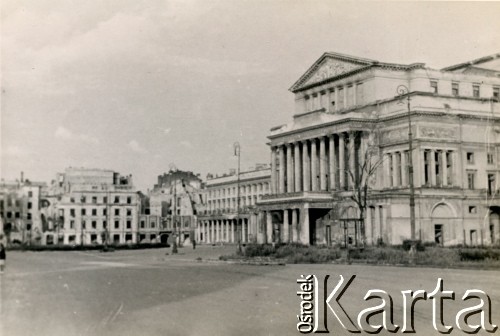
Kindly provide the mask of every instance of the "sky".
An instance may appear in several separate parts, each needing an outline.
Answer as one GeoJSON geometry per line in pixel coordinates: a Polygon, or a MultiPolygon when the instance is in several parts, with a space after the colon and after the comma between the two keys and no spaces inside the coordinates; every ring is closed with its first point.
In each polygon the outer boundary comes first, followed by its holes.
{"type": "Polygon", "coordinates": [[[294,96],[288,89],[324,52],[331,51],[387,62],[405,63],[422,62],[433,68],[440,68],[500,52],[500,2],[384,2],[240,0],[160,1],[118,0],[92,1],[70,0],[2,0],[1,5],[1,164],[0,176],[7,180],[19,178],[21,170],[29,180],[49,182],[67,167],[103,168],[133,175],[135,184],[143,191],[152,187],[159,175],[173,167],[198,173],[204,178],[207,173],[222,174],[237,166],[232,144],[240,142],[242,170],[271,159],[267,144],[270,128],[290,122],[294,113],[294,96]]]}

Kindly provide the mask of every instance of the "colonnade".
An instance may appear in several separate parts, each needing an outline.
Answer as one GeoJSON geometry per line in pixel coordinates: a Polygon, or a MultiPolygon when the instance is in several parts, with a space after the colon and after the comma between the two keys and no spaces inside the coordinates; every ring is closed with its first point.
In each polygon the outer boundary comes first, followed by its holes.
{"type": "Polygon", "coordinates": [[[298,242],[308,244],[309,242],[309,226],[308,211],[292,208],[293,209],[288,209],[268,211],[263,211],[265,227],[264,243],[287,243],[298,242]],[[273,219],[272,212],[282,211],[282,222],[278,223],[273,223],[273,219]]]}
{"type": "MultiPolygon", "coordinates": [[[[199,221],[197,231],[197,241],[205,243],[218,243],[222,242],[229,243],[238,243],[237,234],[237,219],[212,219],[210,220],[205,220],[199,221]]],[[[249,242],[249,218],[240,218],[241,232],[241,242],[245,243],[249,242]]]]}
{"type": "Polygon", "coordinates": [[[356,162],[359,158],[359,153],[366,153],[366,137],[364,132],[355,131],[328,135],[274,146],[271,147],[271,193],[275,194],[308,191],[315,191],[346,190],[353,179],[349,177],[348,170],[354,173],[357,168],[356,162]]]}

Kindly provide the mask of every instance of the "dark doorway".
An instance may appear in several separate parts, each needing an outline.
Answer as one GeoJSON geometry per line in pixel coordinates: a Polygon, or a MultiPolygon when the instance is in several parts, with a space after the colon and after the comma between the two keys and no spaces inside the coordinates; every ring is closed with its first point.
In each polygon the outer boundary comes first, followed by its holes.
{"type": "Polygon", "coordinates": [[[435,239],[435,243],[439,245],[443,245],[444,244],[443,229],[443,225],[441,224],[436,224],[434,225],[435,239]]]}

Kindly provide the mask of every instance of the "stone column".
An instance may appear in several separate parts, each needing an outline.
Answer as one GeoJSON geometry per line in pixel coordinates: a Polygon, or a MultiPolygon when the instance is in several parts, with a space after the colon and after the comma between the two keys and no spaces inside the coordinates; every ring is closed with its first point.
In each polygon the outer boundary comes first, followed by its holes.
{"type": "Polygon", "coordinates": [[[407,176],[406,171],[407,173],[407,168],[406,155],[407,151],[402,151],[401,154],[401,179],[403,187],[408,185],[407,176]]]}
{"type": "Polygon", "coordinates": [[[292,231],[292,242],[299,242],[298,237],[298,218],[297,213],[298,209],[291,209],[292,231]]]}
{"type": "Polygon", "coordinates": [[[339,171],[340,189],[344,190],[345,188],[345,138],[345,134],[340,132],[339,137],[339,158],[338,156],[339,171]]]}
{"type": "Polygon", "coordinates": [[[295,191],[294,184],[294,174],[293,163],[292,148],[292,144],[288,143],[286,146],[286,161],[287,169],[286,173],[287,179],[287,185],[286,192],[293,192],[295,191]]]}
{"type": "Polygon", "coordinates": [[[282,145],[278,147],[279,155],[279,193],[284,193],[285,191],[285,159],[284,146],[282,145]]]}
{"type": "Polygon", "coordinates": [[[430,150],[430,170],[431,184],[432,186],[436,186],[436,175],[435,164],[436,166],[435,157],[435,150],[430,150]]]}
{"type": "Polygon", "coordinates": [[[447,168],[447,152],[448,151],[445,150],[441,151],[442,158],[441,163],[442,161],[442,184],[443,186],[447,186],[448,173],[447,168]]]}
{"type": "Polygon", "coordinates": [[[289,222],[288,209],[284,209],[283,212],[283,242],[285,243],[289,243],[289,222]]]}
{"type": "Polygon", "coordinates": [[[294,184],[295,182],[295,188],[294,188],[296,192],[302,191],[301,180],[301,163],[300,148],[300,144],[296,141],[294,144],[294,175],[295,179],[294,184]]]}
{"type": "Polygon", "coordinates": [[[215,243],[216,242],[215,229],[215,220],[212,220],[211,223],[211,243],[215,243]]]}
{"type": "Polygon", "coordinates": [[[327,190],[327,168],[326,170],[327,164],[325,137],[321,137],[320,140],[320,188],[323,192],[327,190]]]}
{"type": "Polygon", "coordinates": [[[303,191],[309,191],[310,189],[310,162],[308,150],[308,144],[307,140],[306,140],[302,142],[302,158],[303,178],[303,191]]]}
{"type": "Polygon", "coordinates": [[[335,190],[336,185],[335,158],[335,147],[334,136],[330,134],[329,139],[329,168],[330,190],[335,190]]]}
{"type": "Polygon", "coordinates": [[[234,224],[234,220],[231,220],[231,242],[234,243],[235,243],[235,235],[234,224]]]}
{"type": "Polygon", "coordinates": [[[245,243],[246,241],[246,233],[247,229],[245,223],[246,225],[245,220],[245,218],[242,218],[242,224],[241,222],[242,230],[242,243],[245,243]]]}
{"type": "Polygon", "coordinates": [[[266,214],[266,227],[267,233],[266,235],[267,239],[267,243],[272,243],[273,241],[273,228],[271,211],[267,211],[266,214]]]}
{"type": "Polygon", "coordinates": [[[311,169],[312,191],[316,191],[319,189],[318,182],[317,152],[317,148],[316,139],[311,139],[311,169]]]}
{"type": "Polygon", "coordinates": [[[356,133],[352,132],[349,135],[349,168],[348,168],[352,175],[352,178],[350,174],[348,177],[348,181],[347,183],[349,187],[354,186],[354,180],[356,177],[355,156],[355,134],[356,133]]]}
{"type": "Polygon", "coordinates": [[[308,204],[304,204],[304,208],[301,212],[300,225],[300,242],[303,244],[308,245],[310,244],[309,219],[309,206],[308,204]]]}
{"type": "Polygon", "coordinates": [[[343,104],[342,108],[347,108],[348,106],[348,94],[347,96],[348,86],[346,85],[345,84],[343,88],[343,92],[344,106],[343,104]]]}

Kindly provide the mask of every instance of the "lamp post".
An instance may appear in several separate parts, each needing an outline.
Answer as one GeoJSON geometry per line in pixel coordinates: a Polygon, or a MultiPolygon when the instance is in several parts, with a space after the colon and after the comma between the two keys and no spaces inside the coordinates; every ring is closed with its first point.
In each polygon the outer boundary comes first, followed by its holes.
{"type": "Polygon", "coordinates": [[[241,229],[239,221],[240,199],[240,168],[241,148],[239,142],[235,142],[233,145],[234,151],[234,155],[238,157],[237,174],[237,203],[236,222],[237,236],[238,246],[237,253],[242,254],[241,239],[241,229]]]}
{"type": "Polygon", "coordinates": [[[416,237],[415,216],[415,195],[413,175],[413,160],[412,156],[413,146],[413,141],[411,117],[410,100],[410,92],[408,87],[404,85],[399,85],[396,90],[401,103],[405,95],[407,100],[408,122],[408,140],[409,144],[408,167],[409,180],[410,196],[410,216],[411,238],[412,241],[415,241],[416,237]]]}

